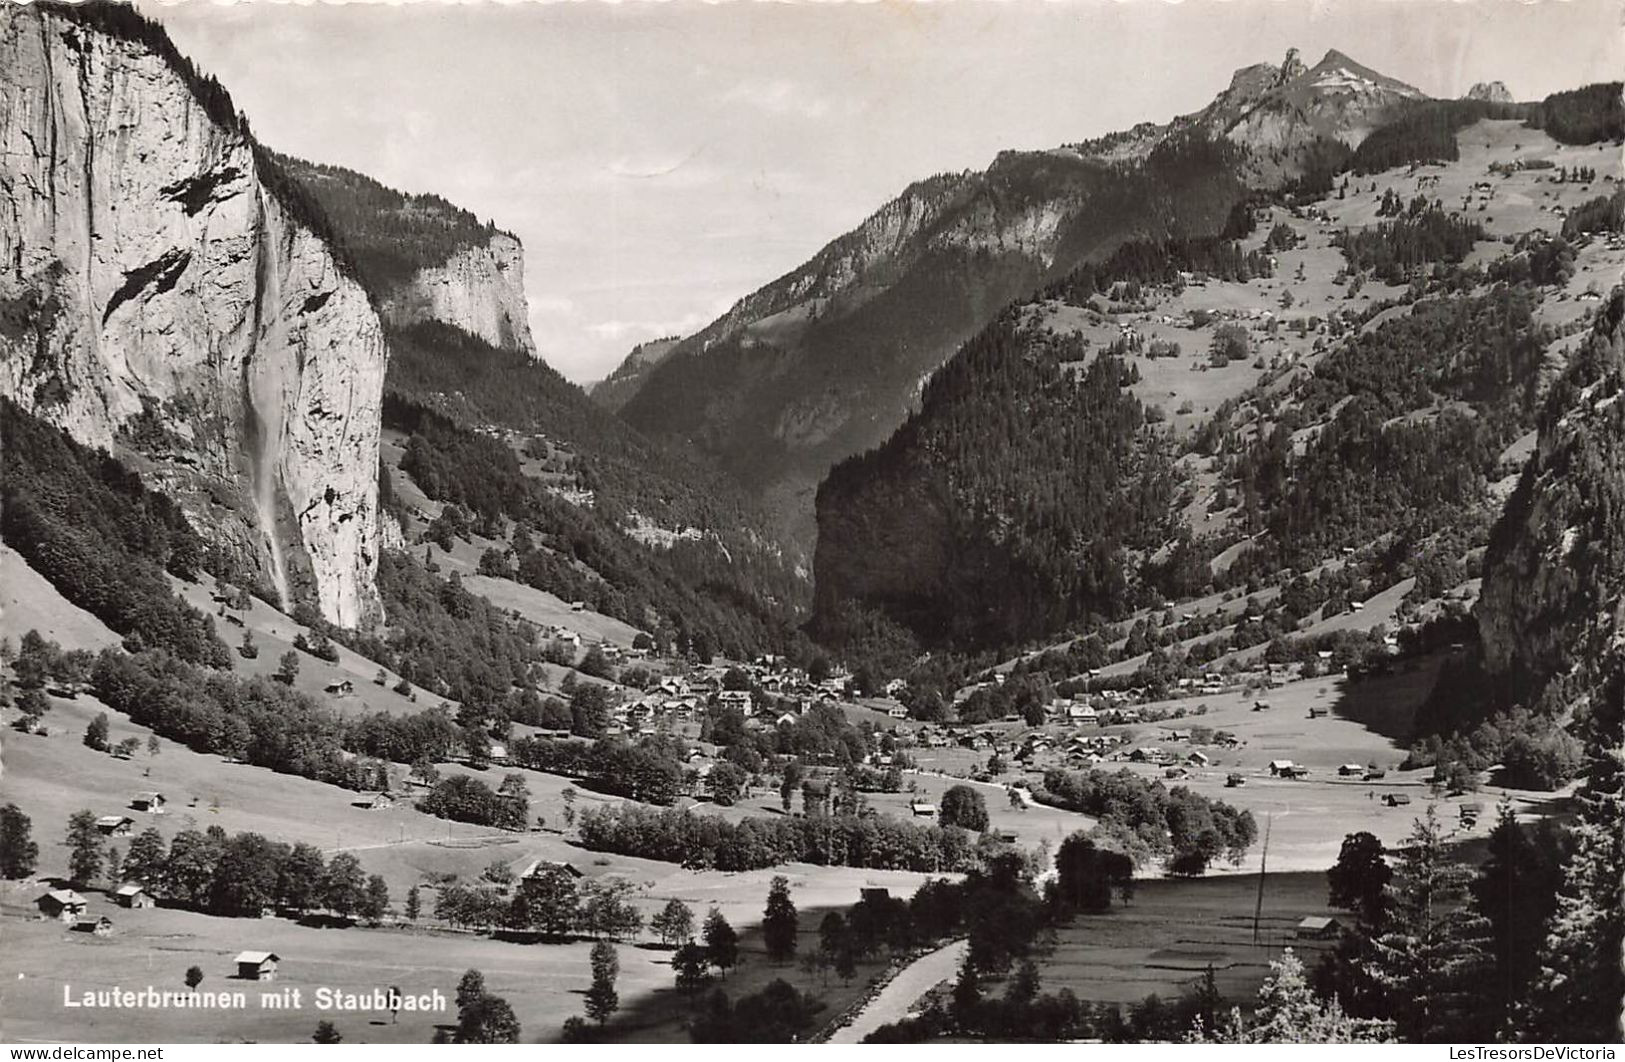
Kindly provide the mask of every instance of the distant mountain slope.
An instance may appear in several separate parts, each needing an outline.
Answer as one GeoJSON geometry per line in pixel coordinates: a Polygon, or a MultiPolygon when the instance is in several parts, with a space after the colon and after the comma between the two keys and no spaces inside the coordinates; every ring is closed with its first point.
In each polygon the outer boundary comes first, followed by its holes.
{"type": "MultiPolygon", "coordinates": [[[[880,447],[836,465],[818,492],[815,631],[841,647],[895,624],[921,648],[995,649],[1216,589],[1271,586],[1359,548],[1378,549],[1377,587],[1424,574],[1433,594],[1463,581],[1500,504],[1495,489],[1517,440],[1535,428],[1541,393],[1595,303],[1597,283],[1618,277],[1619,237],[1595,238],[1610,216],[1595,191],[1621,179],[1618,154],[1556,143],[1481,101],[1417,101],[1381,133],[1382,170],[1367,174],[1366,139],[1314,188],[1259,194],[1226,225],[1236,239],[1134,240],[1054,281],[956,352],[925,388],[919,411],[880,447]],[[1103,365],[1121,364],[1114,383],[1154,427],[1126,423],[1096,391],[1103,365]],[[1144,456],[1168,447],[1169,471],[1148,475],[1144,456]]],[[[1601,95],[1581,95],[1599,106],[1567,117],[1574,128],[1607,128],[1601,95]]]]}
{"type": "Polygon", "coordinates": [[[810,541],[813,489],[826,470],[842,458],[879,444],[909,414],[925,378],[1005,305],[1087,260],[1102,258],[1124,240],[1216,234],[1251,187],[1277,187],[1314,169],[1328,153],[1345,155],[1371,131],[1423,98],[1417,90],[1332,52],[1310,69],[1293,54],[1280,66],[1261,64],[1243,69],[1207,109],[1162,125],[1144,124],[1126,133],[1048,151],[1003,153],[984,171],[940,175],[917,183],[797,269],[743,299],[646,373],[620,413],[647,432],[689,438],[765,498],[781,523],[803,541],[810,541]]]}
{"type": "Polygon", "coordinates": [[[613,412],[619,410],[639,390],[646,375],[681,344],[681,337],[671,336],[639,343],[609,375],[589,387],[588,392],[594,401],[613,412]]]}
{"type": "Polygon", "coordinates": [[[801,268],[744,300],[720,320],[686,341],[653,370],[620,415],[648,432],[689,438],[766,499],[783,526],[808,543],[814,486],[835,461],[878,444],[908,415],[924,381],[954,349],[991,320],[1001,308],[1087,256],[1105,253],[1124,239],[1217,231],[1247,190],[1236,173],[1235,151],[1200,138],[1173,139],[1134,163],[1107,163],[1070,151],[1003,154],[983,173],[939,177],[917,184],[801,268]]]}

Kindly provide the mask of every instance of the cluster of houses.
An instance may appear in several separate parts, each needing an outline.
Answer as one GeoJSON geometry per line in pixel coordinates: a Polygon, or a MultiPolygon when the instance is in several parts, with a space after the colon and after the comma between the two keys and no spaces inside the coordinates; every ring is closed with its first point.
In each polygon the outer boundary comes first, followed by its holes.
{"type": "MultiPolygon", "coordinates": [[[[107,937],[115,927],[110,917],[89,915],[87,898],[70,888],[50,889],[34,901],[41,917],[65,923],[72,931],[107,937]]],[[[153,907],[157,901],[141,883],[123,883],[109,895],[121,907],[135,909],[153,907]]],[[[94,826],[100,834],[107,837],[128,837],[134,832],[135,820],[131,815],[121,813],[98,816],[94,826]]],[[[145,791],[135,794],[129,805],[135,810],[155,815],[163,813],[167,801],[161,792],[145,791]]]]}

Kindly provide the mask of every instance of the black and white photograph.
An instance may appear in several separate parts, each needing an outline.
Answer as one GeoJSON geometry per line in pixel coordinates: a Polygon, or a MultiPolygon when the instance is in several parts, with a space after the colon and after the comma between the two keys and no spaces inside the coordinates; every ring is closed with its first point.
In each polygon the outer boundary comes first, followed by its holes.
{"type": "Polygon", "coordinates": [[[416,2],[0,0],[0,1038],[11,1058],[185,1061],[244,1045],[551,1045],[1079,1045],[1120,1058],[1138,1045],[1341,1044],[1435,1059],[1614,1060],[1625,1026],[1625,0],[420,0],[416,2]]]}

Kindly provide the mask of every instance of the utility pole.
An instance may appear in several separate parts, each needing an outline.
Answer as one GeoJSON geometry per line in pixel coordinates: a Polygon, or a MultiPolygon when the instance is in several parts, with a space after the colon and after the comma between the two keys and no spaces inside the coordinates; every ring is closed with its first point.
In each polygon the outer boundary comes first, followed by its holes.
{"type": "Polygon", "coordinates": [[[1264,894],[1266,869],[1271,825],[1271,816],[1267,814],[1266,819],[1266,831],[1261,854],[1261,863],[1253,926],[1253,942],[1256,946],[1259,942],[1260,923],[1264,894]]]}

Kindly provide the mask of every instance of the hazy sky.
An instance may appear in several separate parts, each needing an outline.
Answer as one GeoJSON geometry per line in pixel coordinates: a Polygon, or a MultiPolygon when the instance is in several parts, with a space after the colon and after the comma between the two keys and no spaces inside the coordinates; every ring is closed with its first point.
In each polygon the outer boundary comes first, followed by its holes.
{"type": "Polygon", "coordinates": [[[739,297],[796,266],[914,180],[941,171],[984,167],[1000,149],[1046,147],[1201,108],[1243,64],[1279,60],[1292,45],[1312,64],[1331,47],[1435,96],[1458,96],[1477,80],[1502,79],[1519,100],[1618,76],[1625,65],[1618,0],[1227,0],[1069,0],[940,0],[934,3],[596,2],[386,6],[189,3],[173,6],[142,0],[188,55],[223,81],[262,139],[277,150],[354,168],[408,192],[434,191],[523,239],[532,328],[546,359],[578,382],[603,376],[639,340],[700,328],[739,297]]]}

